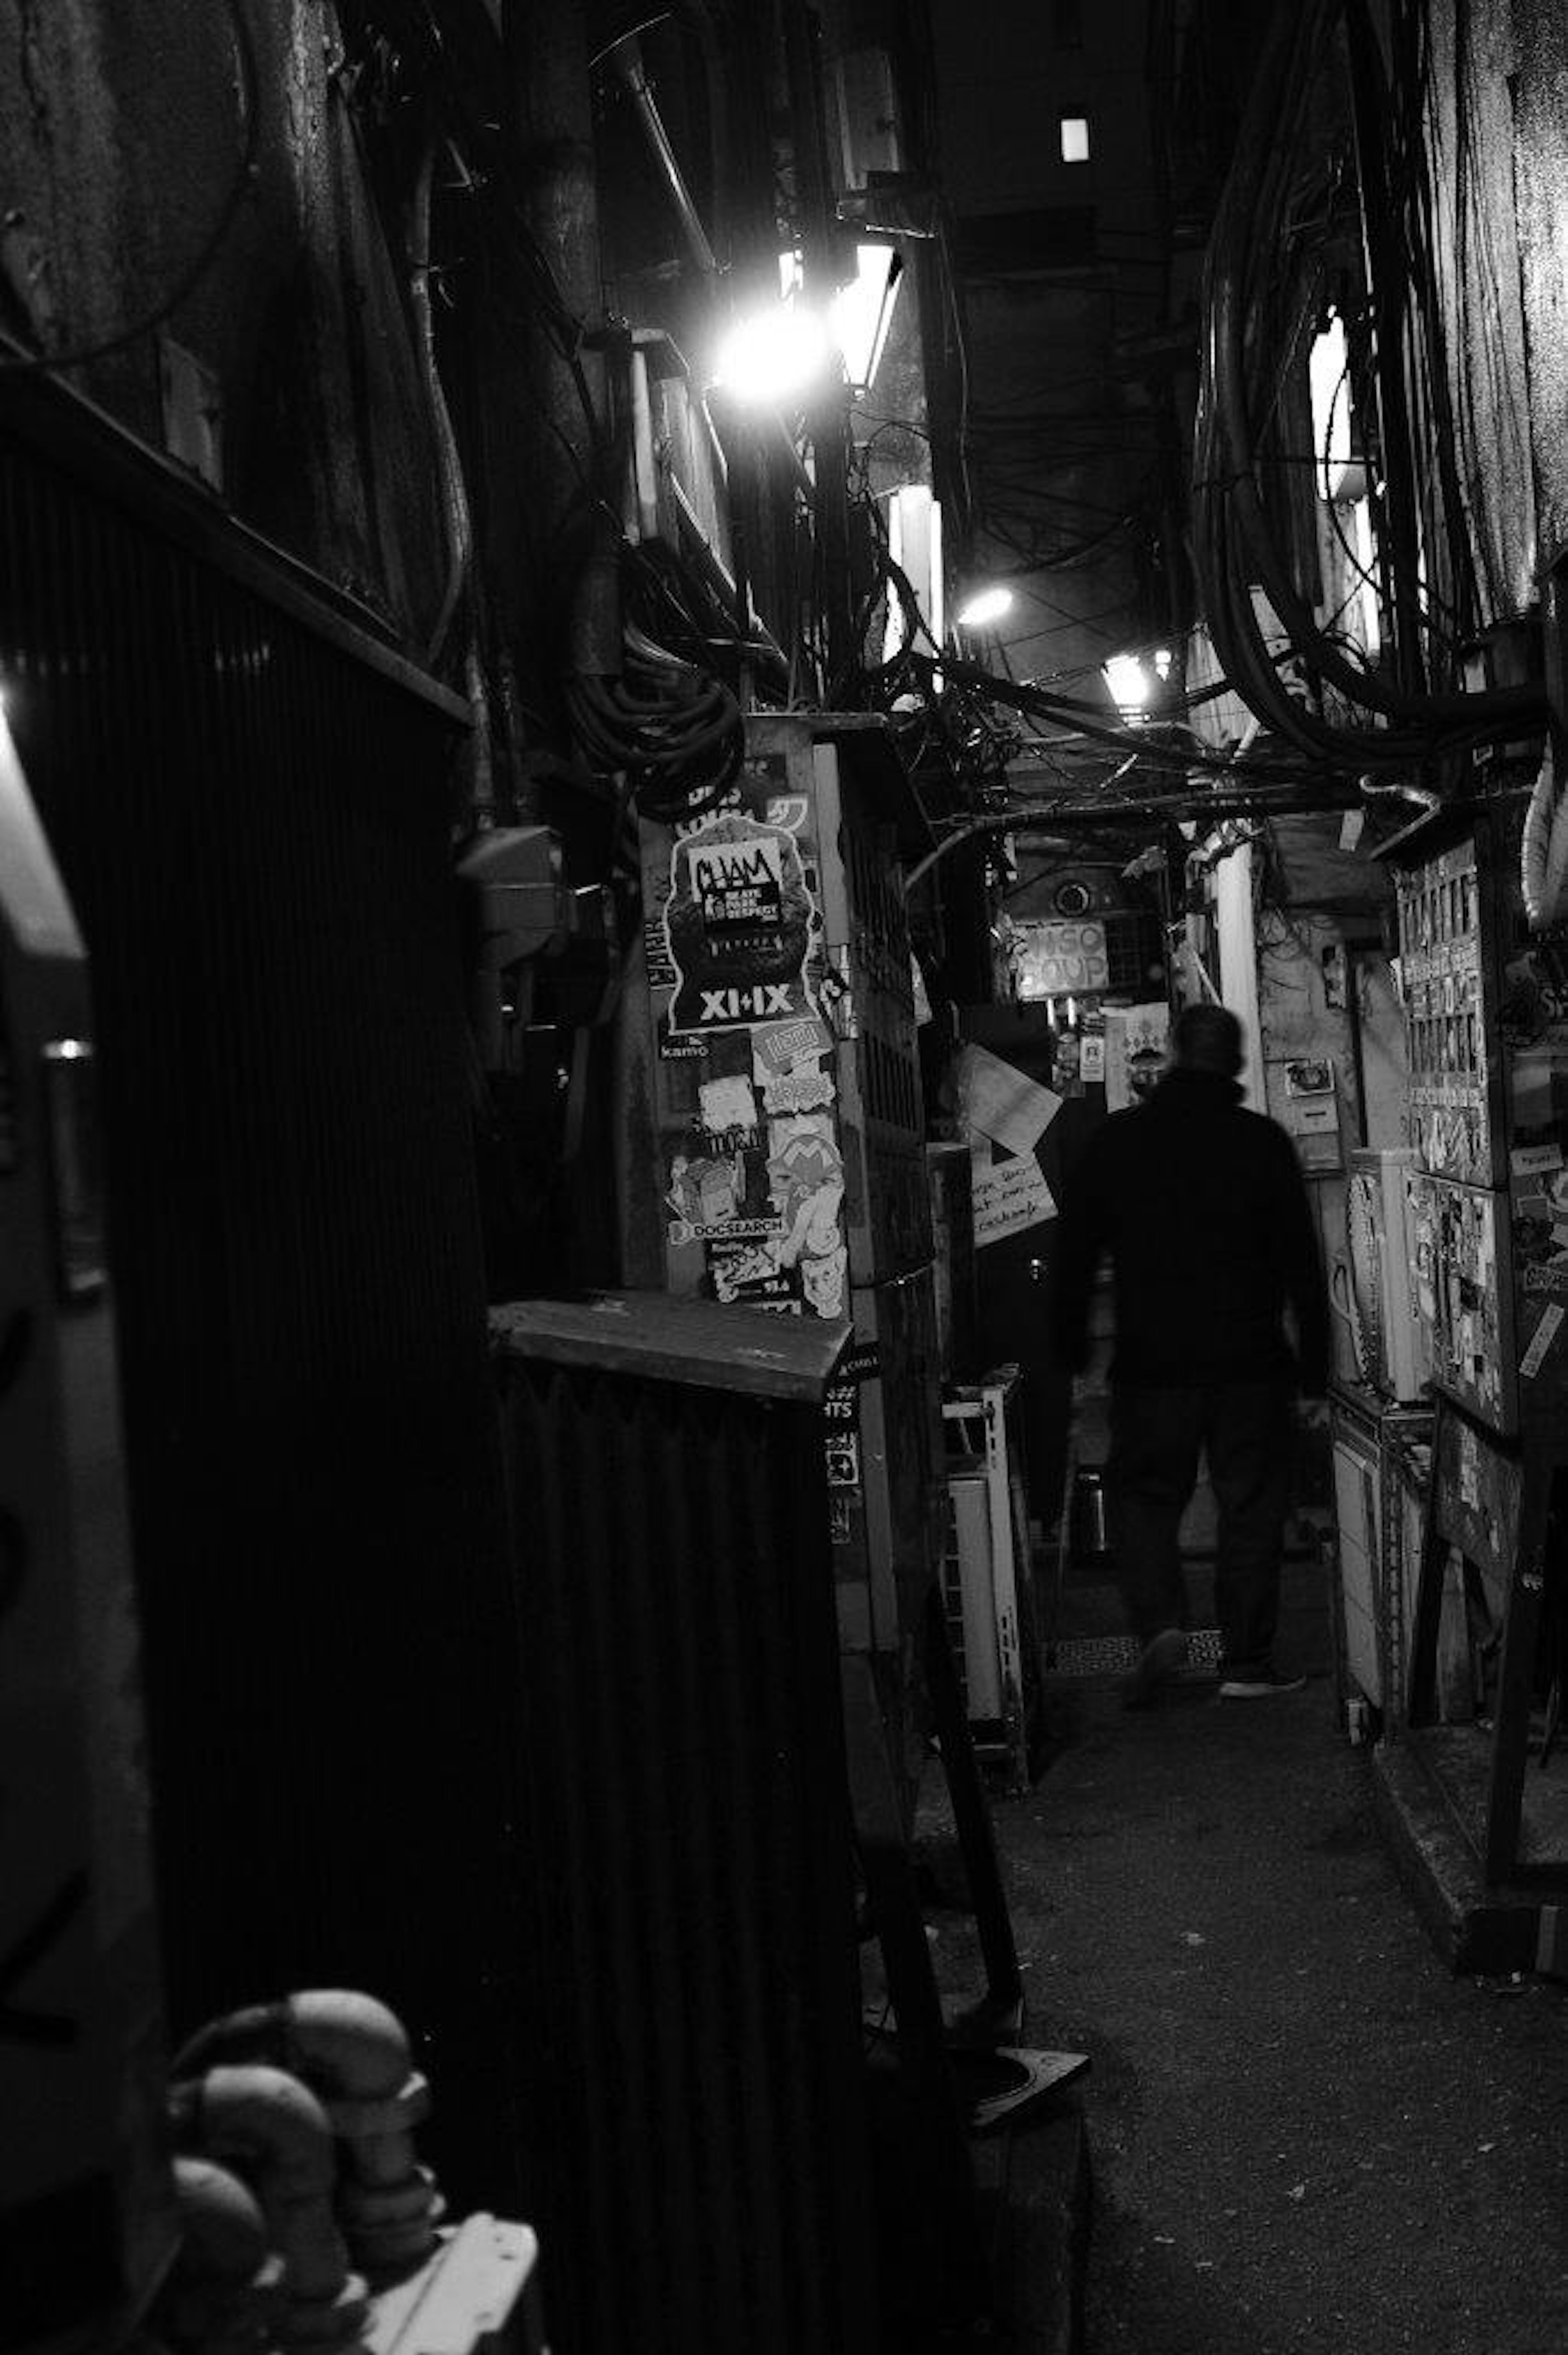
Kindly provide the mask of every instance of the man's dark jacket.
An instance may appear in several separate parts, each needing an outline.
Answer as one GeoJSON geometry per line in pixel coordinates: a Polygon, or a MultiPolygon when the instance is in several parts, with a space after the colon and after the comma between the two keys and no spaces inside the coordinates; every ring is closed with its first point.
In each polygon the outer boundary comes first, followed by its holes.
{"type": "Polygon", "coordinates": [[[1167,1075],[1145,1104],[1113,1114],[1093,1136],[1065,1185],[1054,1258],[1052,1306],[1054,1351],[1067,1369],[1079,1372],[1086,1362],[1088,1302],[1099,1258],[1108,1249],[1114,1262],[1116,1348],[1112,1373],[1118,1382],[1164,1387],[1202,1387],[1235,1382],[1295,1380],[1308,1396],[1323,1393],[1329,1371],[1328,1312],[1314,1220],[1293,1145],[1278,1124],[1243,1107],[1234,1081],[1179,1069],[1167,1075]],[[1299,1356],[1293,1355],[1282,1322],[1287,1305],[1294,1316],[1299,1356]]]}

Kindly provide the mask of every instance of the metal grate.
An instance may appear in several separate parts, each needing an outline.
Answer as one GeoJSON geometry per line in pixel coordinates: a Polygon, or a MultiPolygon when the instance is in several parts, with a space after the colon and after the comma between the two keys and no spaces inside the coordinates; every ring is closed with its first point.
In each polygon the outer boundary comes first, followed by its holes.
{"type": "Polygon", "coordinates": [[[91,955],[168,1980],[176,2031],[260,1991],[315,1983],[372,1985],[422,2030],[425,2063],[440,2088],[432,2152],[455,2200],[511,2205],[502,2080],[517,2011],[505,1900],[511,1625],[449,870],[449,771],[459,706],[346,623],[329,595],[48,387],[0,387],[0,669],[11,723],[91,955]]]}
{"type": "MultiPolygon", "coordinates": [[[[1140,1646],[1129,1636],[1071,1639],[1054,1644],[1048,1653],[1047,1672],[1068,1678],[1111,1676],[1129,1673],[1137,1664],[1140,1646]]],[[[1221,1638],[1218,1629],[1190,1632],[1187,1668],[1191,1669],[1217,1669],[1221,1656],[1221,1638]]]]}
{"type": "Polygon", "coordinates": [[[518,2121],[532,2159],[528,2210],[542,2229],[552,2341],[567,2355],[683,2355],[699,2349],[860,2355],[875,2344],[853,1882],[821,1407],[697,1384],[676,1362],[692,1330],[724,1328],[715,1363],[731,1373],[750,1326],[779,1353],[832,1345],[793,1322],[647,1295],[634,1299],[624,1343],[651,1342],[647,1372],[559,1362],[556,1330],[575,1311],[540,1302],[495,1312],[524,1662],[517,1706],[527,1753],[524,1844],[532,1872],[523,1927],[536,2058],[518,2121]]]}

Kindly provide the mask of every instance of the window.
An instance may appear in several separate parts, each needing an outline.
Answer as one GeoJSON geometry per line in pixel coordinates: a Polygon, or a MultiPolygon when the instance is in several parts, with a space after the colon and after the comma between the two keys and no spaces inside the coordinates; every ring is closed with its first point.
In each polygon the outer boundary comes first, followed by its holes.
{"type": "Polygon", "coordinates": [[[1088,162],[1090,155],[1090,135],[1088,116],[1081,113],[1063,113],[1059,119],[1061,159],[1067,164],[1079,164],[1088,162]]]}

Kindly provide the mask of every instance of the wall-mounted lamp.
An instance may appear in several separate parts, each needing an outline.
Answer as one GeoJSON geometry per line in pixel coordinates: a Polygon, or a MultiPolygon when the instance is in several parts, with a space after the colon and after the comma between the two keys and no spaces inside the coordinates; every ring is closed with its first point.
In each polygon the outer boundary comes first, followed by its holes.
{"type": "Polygon", "coordinates": [[[824,383],[832,366],[833,348],[826,325],[818,313],[799,301],[783,301],[772,308],[754,313],[736,322],[724,336],[715,357],[713,382],[743,406],[777,406],[802,400],[824,383]]]}

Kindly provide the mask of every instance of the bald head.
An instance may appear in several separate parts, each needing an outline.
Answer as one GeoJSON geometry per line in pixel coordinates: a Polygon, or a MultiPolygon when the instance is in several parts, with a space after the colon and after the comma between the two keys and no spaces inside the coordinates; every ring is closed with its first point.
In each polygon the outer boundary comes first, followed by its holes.
{"type": "Polygon", "coordinates": [[[1243,1032],[1237,1018],[1225,1007],[1207,1002],[1186,1006],[1177,1016],[1171,1030],[1171,1060],[1175,1069],[1234,1079],[1244,1061],[1243,1032]]]}

